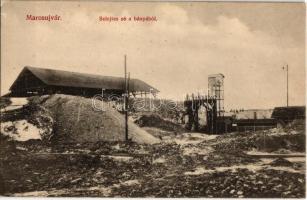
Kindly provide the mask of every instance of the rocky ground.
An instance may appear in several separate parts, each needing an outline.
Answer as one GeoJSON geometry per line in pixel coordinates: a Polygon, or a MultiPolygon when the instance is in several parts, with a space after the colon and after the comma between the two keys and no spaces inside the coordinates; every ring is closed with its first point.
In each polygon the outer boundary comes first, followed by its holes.
{"type": "MultiPolygon", "coordinates": [[[[275,129],[252,132],[232,133],[218,136],[199,133],[187,133],[176,123],[159,117],[158,113],[135,117],[135,123],[142,127],[133,130],[140,129],[160,141],[154,143],[150,142],[142,143],[137,140],[126,142],[109,141],[95,140],[85,143],[75,140],[59,139],[61,135],[79,137],[79,132],[88,137],[96,133],[91,127],[83,126],[81,122],[77,120],[78,127],[69,128],[70,124],[67,120],[72,119],[70,113],[76,113],[77,119],[85,121],[88,117],[84,114],[93,110],[75,110],[75,104],[84,100],[71,97],[54,96],[46,99],[0,99],[1,119],[0,150],[0,196],[75,196],[106,197],[267,197],[305,198],[305,121],[295,121],[282,129],[275,129]],[[62,106],[57,108],[50,106],[53,101],[62,106]],[[61,113],[57,117],[56,113],[65,111],[67,118],[61,113]]],[[[114,135],[124,133],[121,129],[114,135]]],[[[102,122],[97,119],[97,124],[102,122]]]]}
{"type": "Polygon", "coordinates": [[[300,143],[289,140],[290,136],[300,138],[302,133],[292,131],[285,133],[281,130],[271,130],[267,132],[267,137],[273,135],[286,143],[292,143],[282,150],[288,157],[273,151],[265,153],[280,157],[263,157],[256,156],[258,151],[262,152],[261,145],[257,145],[257,137],[261,141],[262,133],[235,133],[228,135],[218,136],[195,133],[185,133],[178,135],[162,136],[162,143],[152,145],[118,142],[105,142],[81,144],[43,144],[39,141],[29,141],[23,142],[9,141],[2,138],[1,143],[0,170],[0,183],[1,195],[8,196],[76,196],[123,197],[288,197],[305,197],[305,157],[290,157],[304,154],[299,147],[300,143]],[[296,146],[295,152],[292,147],[296,146]]]}

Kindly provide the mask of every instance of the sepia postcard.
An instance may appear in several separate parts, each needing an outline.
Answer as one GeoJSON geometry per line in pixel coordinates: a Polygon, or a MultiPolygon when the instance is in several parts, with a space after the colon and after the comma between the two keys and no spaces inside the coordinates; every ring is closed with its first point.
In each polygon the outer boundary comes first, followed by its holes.
{"type": "Polygon", "coordinates": [[[0,146],[0,197],[75,197],[204,198],[306,198],[306,111],[305,107],[306,87],[305,49],[306,43],[306,5],[302,2],[293,2],[153,1],[100,1],[96,0],[40,1],[3,0],[1,4],[1,37],[0,146]]]}

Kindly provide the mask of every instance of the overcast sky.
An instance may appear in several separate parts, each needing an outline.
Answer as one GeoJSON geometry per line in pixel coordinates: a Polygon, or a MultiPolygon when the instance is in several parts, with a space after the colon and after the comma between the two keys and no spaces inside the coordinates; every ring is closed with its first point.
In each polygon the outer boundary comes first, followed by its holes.
{"type": "Polygon", "coordinates": [[[71,1],[59,2],[2,2],[1,31],[1,95],[7,93],[10,86],[24,66],[30,66],[115,76],[123,76],[124,53],[128,58],[128,70],[133,78],[138,78],[143,80],[161,91],[158,97],[177,99],[183,99],[186,93],[207,91],[207,75],[215,73],[223,73],[225,77],[225,109],[238,108],[267,108],[286,105],[286,75],[282,67],[289,64],[289,81],[290,105],[303,105],[305,101],[305,8],[304,3],[207,3],[203,2],[185,3],[133,3],[75,2],[71,1]],[[98,20],[99,16],[157,16],[158,21],[149,23],[131,22],[103,23],[98,20]],[[57,22],[33,21],[26,21],[26,14],[39,15],[60,15],[62,20],[57,22]]]}

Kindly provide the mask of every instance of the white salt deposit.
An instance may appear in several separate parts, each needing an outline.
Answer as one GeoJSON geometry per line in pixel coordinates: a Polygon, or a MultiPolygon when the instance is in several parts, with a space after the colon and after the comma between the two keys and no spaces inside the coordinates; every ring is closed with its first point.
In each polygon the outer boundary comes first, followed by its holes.
{"type": "Polygon", "coordinates": [[[235,165],[228,167],[218,167],[214,169],[206,169],[203,167],[196,167],[194,171],[190,171],[183,173],[186,175],[199,175],[207,173],[219,172],[223,172],[228,170],[235,171],[239,169],[247,169],[251,171],[255,172],[259,170],[263,169],[263,166],[262,166],[258,164],[250,164],[248,165],[235,165]]]}
{"type": "Polygon", "coordinates": [[[5,112],[7,111],[19,109],[23,107],[23,106],[28,104],[28,102],[27,98],[10,98],[11,104],[4,108],[0,110],[0,112],[5,112]]]}
{"type": "Polygon", "coordinates": [[[270,129],[269,131],[270,132],[266,134],[269,136],[276,136],[289,135],[293,135],[298,134],[298,132],[294,130],[290,131],[291,132],[286,132],[282,129],[276,128],[272,128],[274,129],[270,129]]]}
{"type": "Polygon", "coordinates": [[[203,174],[207,172],[207,173],[214,172],[214,170],[206,170],[205,168],[201,167],[197,167],[194,171],[190,171],[183,173],[186,175],[199,175],[203,174]]]}
{"type": "Polygon", "coordinates": [[[24,105],[28,104],[28,102],[27,98],[10,98],[11,103],[12,101],[11,105],[24,105]]]}
{"type": "Polygon", "coordinates": [[[129,186],[134,185],[140,184],[138,180],[136,179],[134,180],[129,180],[121,183],[121,185],[129,186]]]}
{"type": "Polygon", "coordinates": [[[17,197],[41,197],[56,196],[60,196],[70,194],[71,191],[77,191],[75,192],[84,191],[98,191],[101,195],[102,196],[108,196],[111,194],[112,190],[112,186],[110,187],[99,186],[95,186],[93,187],[81,188],[71,189],[73,190],[62,189],[58,190],[42,191],[35,191],[22,193],[18,193],[12,194],[12,196],[17,197]]]}
{"type": "Polygon", "coordinates": [[[200,143],[204,141],[207,141],[215,139],[218,135],[211,135],[199,133],[184,133],[172,140],[170,140],[176,143],[176,144],[183,145],[196,144],[200,143]]]}
{"type": "Polygon", "coordinates": [[[1,133],[8,136],[14,140],[19,141],[26,141],[32,139],[40,139],[41,141],[41,133],[44,131],[29,123],[25,120],[20,120],[18,121],[13,121],[15,122],[10,121],[1,123],[1,133]]]}
{"type": "Polygon", "coordinates": [[[112,187],[111,185],[111,188],[120,188],[122,186],[129,186],[136,185],[140,184],[138,180],[136,179],[132,180],[130,180],[122,182],[115,184],[114,183],[112,187]]]}
{"type": "Polygon", "coordinates": [[[50,194],[46,191],[33,191],[32,192],[18,193],[12,195],[15,197],[46,197],[50,194]]]}
{"type": "Polygon", "coordinates": [[[204,167],[200,166],[194,169],[193,171],[189,171],[184,173],[186,175],[201,175],[207,173],[219,172],[223,172],[228,170],[235,171],[239,169],[247,169],[253,172],[256,172],[263,169],[271,169],[281,171],[286,171],[292,173],[299,173],[303,174],[305,173],[304,170],[300,170],[294,169],[291,167],[286,167],[280,166],[274,167],[276,166],[270,166],[269,163],[274,159],[261,159],[261,162],[250,164],[235,165],[227,167],[217,167],[214,169],[205,169],[204,167]]]}
{"type": "Polygon", "coordinates": [[[270,155],[270,153],[266,152],[262,152],[255,149],[254,149],[250,151],[248,151],[244,152],[248,155],[270,155]]]}
{"type": "Polygon", "coordinates": [[[219,135],[210,135],[202,133],[183,133],[184,136],[190,138],[188,137],[193,138],[199,138],[201,140],[206,141],[214,139],[219,135]]]}
{"type": "Polygon", "coordinates": [[[290,153],[285,154],[283,153],[273,153],[258,151],[256,149],[252,149],[254,150],[244,152],[249,155],[255,155],[262,156],[260,155],[267,156],[274,156],[278,155],[287,157],[285,156],[289,155],[287,156],[297,155],[304,156],[305,154],[306,153],[297,152],[293,152],[293,151],[290,153]]]}
{"type": "Polygon", "coordinates": [[[305,157],[293,157],[289,158],[287,158],[285,159],[291,162],[304,163],[306,161],[305,157]]]}
{"type": "Polygon", "coordinates": [[[129,161],[133,159],[133,157],[129,156],[108,156],[108,157],[113,159],[113,160],[121,162],[125,162],[129,161]]]}
{"type": "Polygon", "coordinates": [[[162,157],[158,158],[154,160],[153,159],[153,164],[158,164],[159,162],[159,164],[167,162],[166,161],[166,159],[162,157]]]}

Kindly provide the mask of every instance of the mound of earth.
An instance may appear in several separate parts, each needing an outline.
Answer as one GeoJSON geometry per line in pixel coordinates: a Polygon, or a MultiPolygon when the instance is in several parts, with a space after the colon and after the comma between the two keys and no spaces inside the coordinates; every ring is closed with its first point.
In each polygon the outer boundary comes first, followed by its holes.
{"type": "Polygon", "coordinates": [[[292,167],[293,165],[293,163],[287,160],[282,158],[279,158],[275,160],[270,163],[271,166],[277,166],[292,167]]]}
{"type": "MultiPolygon", "coordinates": [[[[124,116],[120,113],[110,104],[103,102],[103,110],[94,109],[92,99],[75,96],[57,94],[52,96],[35,98],[32,101],[40,104],[51,112],[52,117],[55,122],[54,124],[53,139],[57,141],[66,142],[76,142],[81,143],[86,142],[109,141],[125,141],[125,123],[124,116]]],[[[129,139],[135,142],[140,143],[153,144],[161,141],[144,130],[140,128],[131,121],[128,121],[129,139]]],[[[96,104],[100,104],[102,107],[102,102],[96,102],[96,104]]]]}
{"type": "Polygon", "coordinates": [[[163,119],[163,118],[156,114],[146,114],[141,116],[134,122],[137,124],[141,127],[152,127],[159,128],[166,131],[182,132],[186,131],[181,126],[175,123],[168,120],[163,119]]]}
{"type": "MultiPolygon", "coordinates": [[[[80,143],[104,141],[125,141],[125,123],[124,116],[120,113],[110,104],[104,103],[103,111],[94,109],[92,103],[91,99],[75,96],[55,94],[51,96],[47,95],[38,97],[22,98],[12,98],[0,101],[4,102],[1,111],[1,135],[6,139],[18,141],[39,140],[66,143],[72,143],[76,142],[80,143]]],[[[132,121],[128,121],[129,139],[134,142],[148,144],[157,143],[161,141],[136,125],[132,121]]],[[[102,105],[101,101],[95,103],[102,105]]]]}

